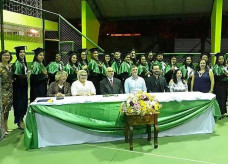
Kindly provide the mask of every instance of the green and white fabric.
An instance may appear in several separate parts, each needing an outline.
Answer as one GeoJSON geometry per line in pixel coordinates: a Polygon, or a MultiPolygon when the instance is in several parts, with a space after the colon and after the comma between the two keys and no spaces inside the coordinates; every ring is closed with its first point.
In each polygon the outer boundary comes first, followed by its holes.
{"type": "MultiPolygon", "coordinates": [[[[90,142],[104,142],[123,139],[124,122],[123,115],[120,111],[120,105],[123,100],[124,102],[129,95],[125,94],[112,97],[104,97],[101,95],[86,97],[66,97],[62,100],[56,100],[54,97],[52,103],[46,102],[34,102],[29,106],[26,119],[25,140],[25,146],[28,148],[36,148],[48,146],[86,143],[90,142]]],[[[163,106],[160,113],[158,121],[159,127],[159,135],[163,136],[176,135],[181,135],[201,133],[212,133],[214,127],[214,123],[221,115],[216,99],[214,94],[207,93],[193,92],[188,93],[157,93],[151,95],[156,95],[156,97],[163,106]]],[[[146,133],[145,128],[139,127],[134,127],[134,135],[146,133]]]]}

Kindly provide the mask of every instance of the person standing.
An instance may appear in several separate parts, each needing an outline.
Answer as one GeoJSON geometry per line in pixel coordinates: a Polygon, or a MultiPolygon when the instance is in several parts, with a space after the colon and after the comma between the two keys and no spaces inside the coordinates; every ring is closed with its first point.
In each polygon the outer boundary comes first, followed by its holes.
{"type": "Polygon", "coordinates": [[[68,75],[67,80],[67,82],[71,84],[75,81],[77,80],[77,73],[79,70],[78,64],[77,61],[77,56],[76,52],[72,51],[70,51],[69,53],[68,51],[69,60],[68,64],[65,66],[64,70],[66,71],[68,75]]]}
{"type": "Polygon", "coordinates": [[[188,91],[192,90],[191,89],[191,82],[194,72],[193,63],[192,56],[190,55],[186,55],[184,59],[183,65],[180,67],[181,72],[182,70],[182,75],[186,82],[187,82],[188,86],[188,91]]]}
{"type": "Polygon", "coordinates": [[[48,74],[46,69],[43,63],[44,59],[44,49],[39,47],[37,49],[33,50],[35,54],[32,66],[31,65],[32,70],[31,68],[30,88],[30,102],[32,102],[38,97],[46,97],[47,91],[47,84],[48,74]]]}
{"type": "Polygon", "coordinates": [[[78,49],[78,52],[77,50],[79,57],[77,58],[79,58],[78,62],[78,66],[80,70],[84,70],[87,71],[88,66],[87,53],[87,49],[78,49]]]}
{"type": "Polygon", "coordinates": [[[121,80],[120,71],[120,67],[122,62],[121,58],[121,54],[120,50],[116,48],[114,51],[114,58],[111,64],[112,69],[113,68],[115,75],[114,73],[114,77],[115,77],[121,80]]]}
{"type": "Polygon", "coordinates": [[[100,91],[100,81],[102,80],[103,76],[102,71],[103,73],[103,67],[102,62],[100,62],[99,58],[98,49],[96,48],[92,48],[91,50],[90,48],[91,56],[91,60],[89,62],[88,66],[89,78],[93,83],[96,89],[98,95],[101,93],[99,93],[100,91]]]}
{"type": "Polygon", "coordinates": [[[25,49],[27,47],[23,46],[18,46],[20,47],[15,47],[17,60],[13,63],[12,67],[13,79],[13,100],[14,116],[15,118],[14,123],[18,125],[18,128],[23,130],[25,126],[24,123],[23,119],[27,111],[28,103],[28,69],[25,54],[26,56],[25,49]]]}
{"type": "Polygon", "coordinates": [[[47,68],[46,66],[48,73],[49,80],[49,84],[50,84],[55,81],[55,76],[58,71],[62,71],[64,69],[64,65],[62,61],[61,60],[62,57],[60,53],[58,52],[56,52],[55,56],[55,60],[48,64],[47,68]]]}
{"type": "Polygon", "coordinates": [[[213,72],[210,68],[209,70],[208,67],[207,62],[203,59],[202,58],[199,62],[195,72],[192,78],[191,87],[191,91],[197,91],[205,93],[213,93],[214,85],[214,77],[213,72]]]}
{"type": "Polygon", "coordinates": [[[2,95],[2,110],[0,111],[2,116],[0,123],[0,139],[4,137],[6,133],[7,135],[8,133],[8,120],[9,112],[11,109],[13,101],[13,90],[12,79],[12,75],[10,61],[12,60],[12,56],[7,49],[0,52],[0,74],[2,90],[1,97],[2,95]]]}
{"type": "Polygon", "coordinates": [[[226,64],[224,57],[224,55],[220,53],[217,53],[216,56],[216,63],[213,68],[213,71],[215,80],[214,93],[216,94],[216,98],[218,102],[222,116],[223,119],[225,117],[225,113],[227,113],[227,108],[226,104],[227,100],[227,86],[228,76],[228,72],[226,64]]]}

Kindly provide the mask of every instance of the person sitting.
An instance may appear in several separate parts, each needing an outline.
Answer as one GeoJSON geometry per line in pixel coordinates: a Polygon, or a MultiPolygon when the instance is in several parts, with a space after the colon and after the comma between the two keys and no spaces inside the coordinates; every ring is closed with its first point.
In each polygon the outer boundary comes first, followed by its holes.
{"type": "Polygon", "coordinates": [[[77,76],[78,80],[74,82],[73,83],[71,87],[71,94],[74,96],[89,96],[94,95],[96,94],[96,90],[94,85],[91,81],[87,81],[87,72],[84,70],[79,70],[77,76]]]}
{"type": "Polygon", "coordinates": [[[146,92],[147,90],[146,86],[145,81],[143,78],[138,76],[138,70],[137,66],[133,65],[131,68],[131,70],[132,76],[126,79],[126,80],[124,84],[125,93],[133,93],[138,91],[142,91],[146,92]]]}
{"type": "Polygon", "coordinates": [[[188,91],[188,87],[187,82],[183,79],[182,72],[180,69],[178,69],[174,71],[173,79],[171,79],[169,84],[170,92],[186,92],[188,91]]]}
{"type": "Polygon", "coordinates": [[[112,67],[108,67],[106,70],[106,74],[107,78],[104,78],[100,83],[100,94],[122,94],[123,92],[122,83],[121,85],[121,80],[118,79],[114,77],[114,71],[112,67]]]}
{"type": "Polygon", "coordinates": [[[49,88],[48,89],[47,96],[52,97],[60,97],[69,96],[71,95],[70,88],[70,84],[67,82],[66,81],[68,75],[67,72],[63,71],[60,71],[56,73],[55,78],[56,81],[51,83],[49,88]]]}
{"type": "Polygon", "coordinates": [[[146,84],[148,91],[148,93],[153,92],[168,92],[169,90],[167,86],[167,83],[165,78],[163,77],[165,76],[160,75],[161,71],[159,65],[154,64],[152,68],[153,68],[153,74],[149,77],[146,79],[146,84]]]}

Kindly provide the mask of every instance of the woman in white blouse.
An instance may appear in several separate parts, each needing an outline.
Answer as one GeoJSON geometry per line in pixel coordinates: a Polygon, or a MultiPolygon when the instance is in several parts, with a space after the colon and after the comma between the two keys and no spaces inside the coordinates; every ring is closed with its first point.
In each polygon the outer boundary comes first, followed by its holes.
{"type": "Polygon", "coordinates": [[[188,87],[187,82],[183,79],[182,75],[182,71],[179,69],[178,69],[174,72],[173,76],[173,80],[172,78],[169,83],[170,92],[186,92],[188,91],[188,87]]]}
{"type": "Polygon", "coordinates": [[[71,87],[71,94],[74,96],[89,96],[94,95],[96,94],[96,90],[93,83],[91,81],[87,81],[87,72],[84,70],[79,70],[77,76],[78,80],[74,82],[73,83],[71,87]]]}

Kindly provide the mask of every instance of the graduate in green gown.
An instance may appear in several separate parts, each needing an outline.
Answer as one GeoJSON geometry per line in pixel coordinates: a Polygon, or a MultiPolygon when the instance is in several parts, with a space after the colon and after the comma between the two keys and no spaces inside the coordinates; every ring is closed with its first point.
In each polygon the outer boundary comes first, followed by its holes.
{"type": "Polygon", "coordinates": [[[163,75],[164,76],[166,72],[166,64],[167,63],[163,62],[163,55],[165,55],[161,52],[159,52],[155,54],[155,60],[154,64],[159,66],[159,67],[161,71],[161,75],[163,75]]]}
{"type": "Polygon", "coordinates": [[[119,74],[120,72],[121,80],[124,87],[124,83],[127,78],[131,76],[131,67],[130,60],[131,62],[130,57],[130,53],[127,53],[123,55],[124,59],[120,67],[119,74]]]}
{"type": "Polygon", "coordinates": [[[211,57],[210,53],[206,52],[202,52],[201,55],[201,59],[205,60],[208,66],[208,69],[212,69],[212,65],[210,61],[211,57]]]}
{"type": "Polygon", "coordinates": [[[150,76],[151,73],[149,69],[149,66],[146,59],[145,55],[140,55],[139,60],[138,71],[138,75],[145,79],[150,76]]]}
{"type": "Polygon", "coordinates": [[[138,65],[138,61],[136,56],[136,52],[135,49],[131,49],[130,51],[129,49],[130,57],[130,64],[132,65],[136,65],[137,66],[138,65]]]}
{"type": "Polygon", "coordinates": [[[13,100],[14,116],[15,118],[14,123],[17,124],[20,129],[24,129],[24,123],[23,119],[27,111],[28,103],[28,79],[27,81],[28,69],[25,54],[25,50],[26,46],[17,46],[19,47],[15,47],[17,60],[13,63],[12,67],[13,79],[13,100]]]}
{"type": "Polygon", "coordinates": [[[218,102],[221,111],[222,117],[223,118],[226,116],[223,114],[227,113],[226,100],[227,102],[227,89],[228,73],[228,69],[225,61],[224,54],[218,53],[216,55],[216,63],[213,68],[214,78],[215,79],[214,92],[216,94],[216,98],[218,102]]]}
{"type": "Polygon", "coordinates": [[[88,72],[88,66],[87,53],[87,49],[78,49],[77,53],[78,51],[78,66],[80,70],[84,70],[88,72]]]}
{"type": "Polygon", "coordinates": [[[55,81],[55,76],[58,71],[62,71],[64,68],[64,64],[61,60],[62,57],[60,53],[58,52],[56,52],[55,57],[55,61],[49,63],[47,67],[46,68],[48,72],[49,81],[49,85],[50,84],[55,81]]]}
{"type": "Polygon", "coordinates": [[[109,67],[111,67],[111,57],[110,53],[106,52],[105,52],[103,56],[102,70],[102,74],[105,76],[102,78],[106,77],[106,69],[109,67]]]}
{"type": "Polygon", "coordinates": [[[121,79],[120,72],[120,66],[122,62],[121,55],[121,53],[119,49],[117,48],[116,48],[113,53],[114,53],[114,59],[112,60],[111,67],[112,67],[114,72],[115,72],[114,75],[115,78],[121,79]]]}
{"type": "Polygon", "coordinates": [[[68,74],[67,80],[66,81],[71,84],[75,81],[77,80],[77,73],[79,70],[78,64],[77,61],[77,53],[75,51],[71,51],[67,54],[69,57],[69,61],[67,65],[66,65],[64,69],[68,74]]]}
{"type": "Polygon", "coordinates": [[[35,54],[33,62],[31,68],[30,88],[30,102],[32,102],[38,97],[46,97],[47,93],[47,85],[48,73],[45,67],[43,62],[44,60],[44,49],[38,47],[37,49],[33,50],[35,54]]]}
{"type": "Polygon", "coordinates": [[[176,56],[171,56],[170,59],[170,63],[166,65],[165,71],[165,75],[164,75],[168,84],[170,81],[173,77],[173,75],[176,69],[177,70],[178,69],[176,56]]]}
{"type": "Polygon", "coordinates": [[[182,72],[182,76],[187,83],[188,85],[188,91],[190,91],[191,87],[191,83],[193,75],[194,75],[194,71],[193,62],[192,55],[186,54],[188,55],[184,56],[184,60],[183,64],[180,68],[180,69],[182,72]]]}
{"type": "Polygon", "coordinates": [[[150,51],[146,53],[147,61],[147,62],[149,66],[149,69],[152,73],[153,68],[152,67],[154,62],[154,58],[153,53],[154,52],[150,51]]]}
{"type": "Polygon", "coordinates": [[[91,80],[93,83],[96,89],[97,95],[101,94],[100,93],[100,81],[102,80],[103,76],[103,67],[102,63],[99,59],[98,49],[96,48],[92,48],[91,50],[90,48],[91,55],[91,59],[88,64],[89,80],[91,80]]]}

